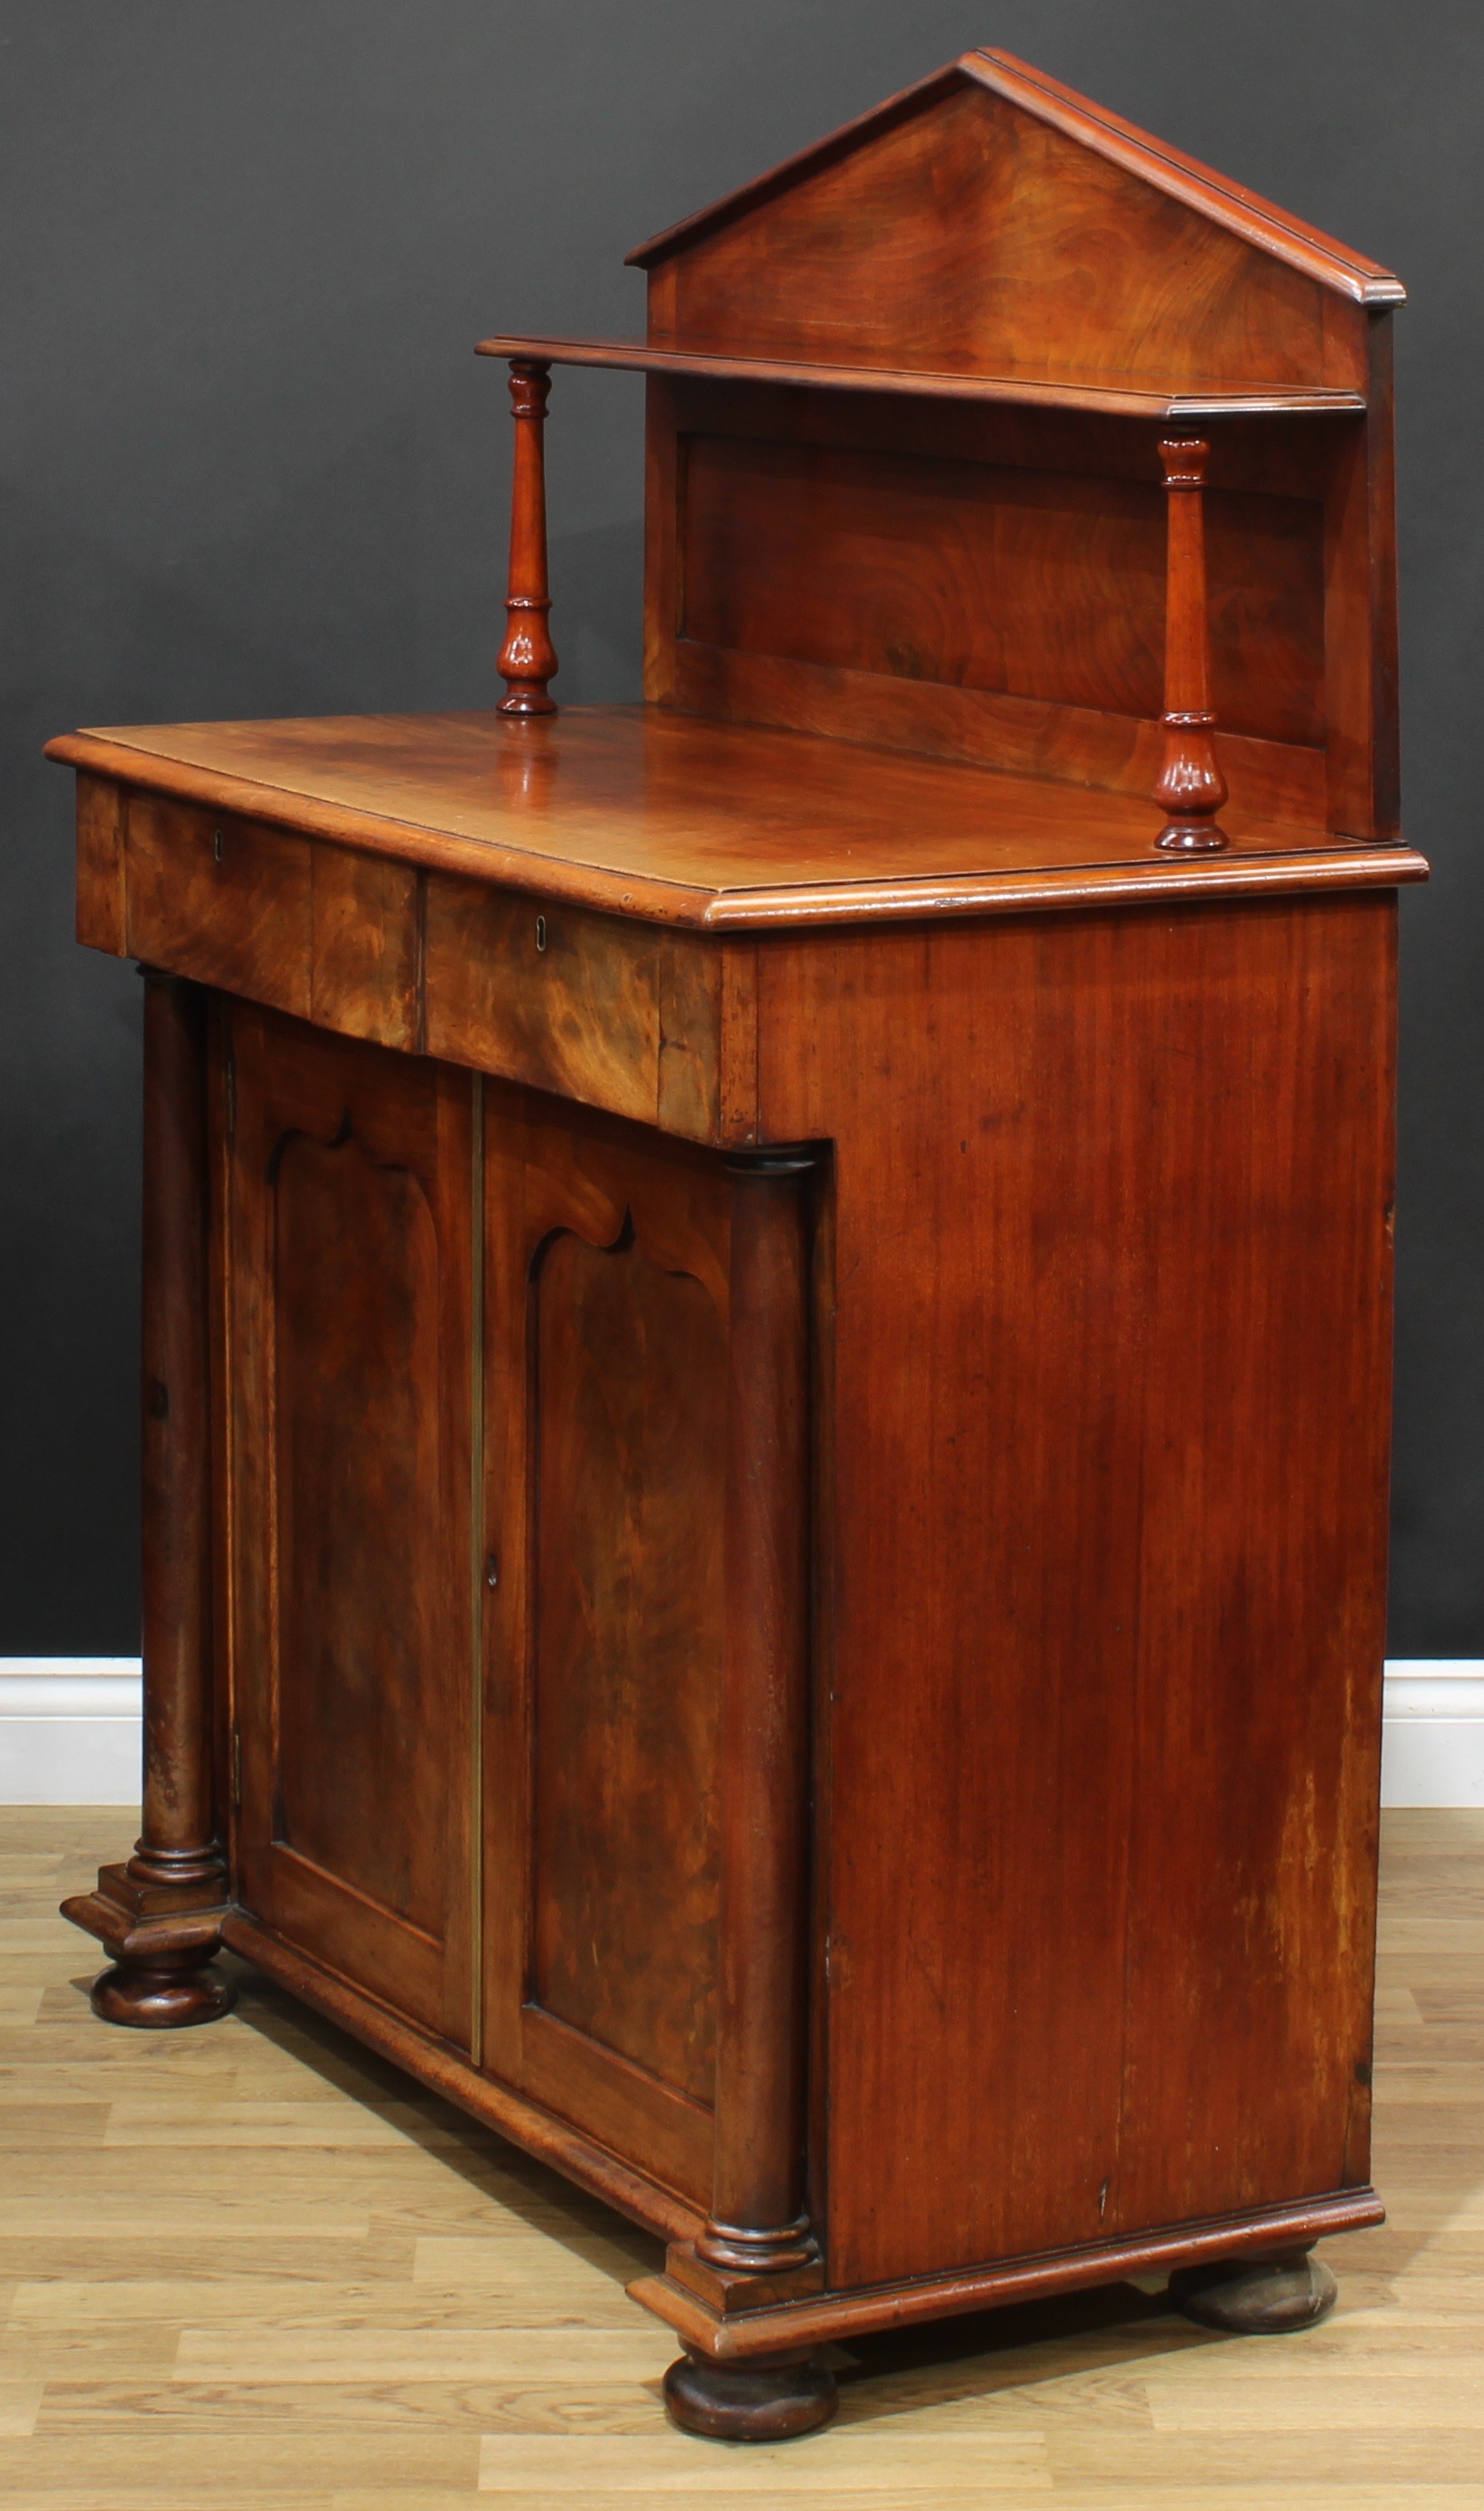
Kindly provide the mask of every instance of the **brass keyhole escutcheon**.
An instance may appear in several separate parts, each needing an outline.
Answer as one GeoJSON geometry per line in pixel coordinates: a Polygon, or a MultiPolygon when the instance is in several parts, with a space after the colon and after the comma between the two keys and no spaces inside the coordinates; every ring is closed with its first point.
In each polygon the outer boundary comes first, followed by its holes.
{"type": "Polygon", "coordinates": [[[545,952],[547,946],[547,923],[544,914],[538,914],[535,923],[535,940],[537,952],[545,952]]]}

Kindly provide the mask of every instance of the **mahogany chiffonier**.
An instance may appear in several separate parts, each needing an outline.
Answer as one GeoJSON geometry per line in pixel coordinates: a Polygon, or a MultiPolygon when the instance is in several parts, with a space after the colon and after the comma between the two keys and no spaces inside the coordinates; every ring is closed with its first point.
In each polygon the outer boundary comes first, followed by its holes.
{"type": "Polygon", "coordinates": [[[669,2404],[692,2430],[747,2438],[804,2431],[830,2414],[829,2339],[1161,2269],[1184,2307],[1227,2328],[1301,2325],[1334,2293],[1314,2241],[1381,2219],[1367,2153],[1388,1455],[1395,892],[1427,867],[1398,837],[1389,274],[1002,54],[976,51],[632,255],[649,276],[643,345],[504,336],[516,422],[505,701],[485,713],[90,730],[52,745],[79,773],[79,936],[145,969],[144,1812],[139,1845],[67,1910],[112,1955],[94,2003],[111,2022],[169,2027],[221,2012],[220,1943],[667,2242],[634,2296],[677,2332],[669,2404]],[[554,709],[541,443],[551,367],[586,362],[648,376],[645,702],[554,709]]]}

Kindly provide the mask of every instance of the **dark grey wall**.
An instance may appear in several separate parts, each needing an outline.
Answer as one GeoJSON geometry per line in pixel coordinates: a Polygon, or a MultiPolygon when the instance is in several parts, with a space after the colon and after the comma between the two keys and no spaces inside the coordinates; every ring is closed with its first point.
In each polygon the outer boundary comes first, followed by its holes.
{"type": "MultiPolygon", "coordinates": [[[[137,980],[70,941],[70,777],[39,760],[44,738],[72,724],[484,704],[492,694],[508,453],[502,372],[469,355],[490,328],[638,329],[643,283],[620,266],[629,246],[977,41],[1004,44],[1401,271],[1415,299],[1398,323],[1408,830],[1436,863],[1434,888],[1406,900],[1394,1650],[1409,1654],[1484,1654],[1484,1334],[1481,1331],[1481,875],[1476,822],[1484,470],[1479,458],[1484,14],[1476,0],[0,0],[3,587],[4,1205],[5,1566],[0,1652],[133,1652],[137,980]]],[[[638,382],[561,374],[550,436],[561,695],[597,700],[636,694],[640,488],[638,382]]]]}

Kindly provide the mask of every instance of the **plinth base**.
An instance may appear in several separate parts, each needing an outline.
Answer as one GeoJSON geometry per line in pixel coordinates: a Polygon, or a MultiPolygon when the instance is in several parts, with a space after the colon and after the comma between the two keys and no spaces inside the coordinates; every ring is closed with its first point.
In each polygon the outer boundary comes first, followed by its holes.
{"type": "Polygon", "coordinates": [[[685,2431],[705,2437],[744,2443],[772,2442],[799,2437],[829,2423],[836,2412],[837,2398],[833,2374],[807,2355],[732,2367],[686,2355],[672,2364],[665,2376],[664,2394],[672,2417],[685,2431]]]}

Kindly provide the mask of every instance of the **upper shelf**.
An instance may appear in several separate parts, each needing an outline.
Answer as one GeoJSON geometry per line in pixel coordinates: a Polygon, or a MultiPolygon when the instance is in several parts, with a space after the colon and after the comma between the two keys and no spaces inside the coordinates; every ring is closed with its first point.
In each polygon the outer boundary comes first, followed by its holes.
{"type": "Polygon", "coordinates": [[[660,343],[567,339],[553,335],[496,335],[478,343],[476,354],[547,363],[785,385],[1050,406],[1160,420],[1204,420],[1218,417],[1364,411],[1366,397],[1355,391],[1284,387],[1162,393],[1146,389],[1085,385],[1039,378],[853,365],[848,366],[668,348],[660,343]]]}

